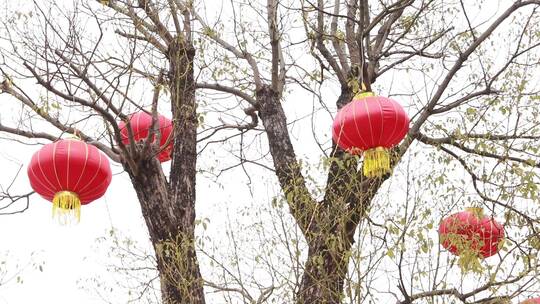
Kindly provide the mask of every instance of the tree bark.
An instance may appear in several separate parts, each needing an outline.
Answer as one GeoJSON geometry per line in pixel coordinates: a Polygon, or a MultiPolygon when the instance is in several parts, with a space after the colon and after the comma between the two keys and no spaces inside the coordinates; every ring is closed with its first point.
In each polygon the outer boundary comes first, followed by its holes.
{"type": "Polygon", "coordinates": [[[302,231],[309,245],[309,252],[300,288],[296,296],[298,304],[311,303],[339,303],[343,288],[343,282],[347,269],[348,261],[344,253],[350,248],[350,242],[336,235],[337,230],[343,231],[345,225],[336,225],[331,221],[333,213],[337,210],[328,210],[324,203],[313,200],[307,188],[288,133],[286,117],[282,107],[279,94],[269,86],[265,86],[257,92],[257,100],[259,107],[259,113],[267,134],[270,149],[279,182],[288,203],[291,211],[302,231]]]}
{"type": "Polygon", "coordinates": [[[147,225],[153,247],[156,253],[157,267],[160,275],[162,294],[162,300],[163,304],[182,303],[205,303],[202,291],[202,282],[193,246],[192,230],[184,225],[180,219],[182,212],[178,205],[173,201],[169,191],[169,185],[158,160],[153,158],[137,161],[139,175],[127,169],[141,205],[143,216],[147,225]]]}
{"type": "MultiPolygon", "coordinates": [[[[311,233],[316,236],[309,243],[308,257],[304,267],[304,271],[299,290],[296,296],[296,303],[300,304],[311,303],[340,303],[343,293],[345,277],[347,273],[348,261],[348,253],[353,243],[354,226],[352,235],[347,233],[347,226],[343,221],[348,218],[350,212],[347,209],[347,193],[351,192],[351,184],[354,184],[357,177],[356,171],[358,163],[355,158],[350,157],[333,142],[331,155],[331,161],[328,173],[325,195],[320,208],[324,210],[316,219],[315,224],[310,227],[311,233]]],[[[339,109],[349,102],[353,96],[349,87],[343,87],[336,103],[339,109]]]]}
{"type": "Polygon", "coordinates": [[[332,238],[326,235],[309,246],[308,257],[305,266],[300,286],[296,296],[296,304],[336,304],[340,303],[343,296],[344,283],[347,272],[349,259],[347,253],[350,249],[352,244],[346,241],[342,238],[332,238]]]}
{"type": "MultiPolygon", "coordinates": [[[[140,202],[157,259],[157,267],[160,275],[162,294],[162,304],[204,304],[205,300],[203,286],[203,282],[198,263],[194,243],[196,160],[196,131],[197,127],[194,78],[192,62],[196,51],[178,38],[169,48],[169,80],[174,127],[173,152],[169,184],[160,164],[156,157],[143,156],[136,161],[137,166],[136,170],[132,170],[127,163],[123,165],[130,176],[140,202]]],[[[149,155],[156,155],[155,150],[149,155]]]]}
{"type": "Polygon", "coordinates": [[[267,85],[265,85],[257,91],[256,98],[260,117],[266,131],[269,143],[269,147],[280,186],[286,197],[290,210],[296,221],[306,238],[310,238],[309,232],[312,215],[318,211],[314,209],[315,204],[307,188],[305,179],[301,172],[301,167],[297,160],[288,132],[286,118],[284,111],[281,105],[280,94],[267,85]]]}
{"type": "MultiPolygon", "coordinates": [[[[351,248],[354,243],[354,233],[381,184],[388,176],[376,179],[366,179],[358,169],[358,161],[337,147],[334,142],[324,199],[318,202],[313,199],[307,188],[288,133],[285,113],[281,105],[279,94],[266,85],[257,92],[258,110],[268,138],[271,153],[279,182],[294,217],[303,232],[309,247],[308,255],[300,285],[296,295],[296,304],[339,304],[343,298],[344,283],[347,273],[351,248]]],[[[352,90],[344,85],[337,101],[338,109],[352,100],[352,90]]]]}
{"type": "Polygon", "coordinates": [[[172,110],[174,126],[174,143],[170,176],[170,199],[173,206],[177,209],[173,222],[180,228],[173,244],[176,252],[164,252],[165,255],[172,255],[172,259],[178,261],[175,272],[169,276],[171,287],[171,303],[205,304],[205,300],[203,286],[203,282],[196,256],[194,240],[196,187],[197,141],[197,121],[193,62],[195,55],[195,50],[189,41],[184,41],[182,37],[177,37],[169,46],[169,78],[172,110]],[[181,289],[177,287],[180,282],[181,289]]]}

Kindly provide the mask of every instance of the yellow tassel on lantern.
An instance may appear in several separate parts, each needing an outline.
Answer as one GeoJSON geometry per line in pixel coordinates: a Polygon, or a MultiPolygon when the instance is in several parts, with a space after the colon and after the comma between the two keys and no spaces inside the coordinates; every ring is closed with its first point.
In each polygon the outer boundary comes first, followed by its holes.
{"type": "Polygon", "coordinates": [[[390,172],[390,157],[389,152],[386,148],[382,147],[378,147],[364,151],[363,173],[366,177],[380,177],[390,172]]]}
{"type": "Polygon", "coordinates": [[[478,273],[483,273],[484,268],[482,267],[480,257],[479,259],[478,252],[477,252],[469,250],[464,250],[466,251],[461,252],[459,257],[458,260],[458,264],[462,271],[462,272],[467,273],[473,271],[471,272],[478,273]]]}
{"type": "Polygon", "coordinates": [[[77,223],[80,222],[80,214],[81,202],[77,194],[73,192],[69,191],[61,191],[56,193],[53,199],[53,205],[52,214],[53,218],[57,216],[61,224],[65,224],[70,223],[75,219],[77,223]]]}

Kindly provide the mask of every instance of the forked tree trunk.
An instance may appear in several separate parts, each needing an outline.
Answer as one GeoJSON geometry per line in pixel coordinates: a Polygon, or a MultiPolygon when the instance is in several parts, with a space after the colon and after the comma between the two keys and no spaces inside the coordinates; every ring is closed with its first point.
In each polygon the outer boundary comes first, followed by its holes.
{"type": "MultiPolygon", "coordinates": [[[[309,246],[308,256],[304,265],[303,274],[299,288],[295,296],[297,304],[340,304],[344,296],[344,285],[350,257],[350,250],[354,242],[354,233],[373,197],[385,178],[366,181],[357,169],[358,161],[335,147],[332,152],[333,159],[329,169],[325,198],[321,201],[314,201],[307,188],[288,133],[285,113],[282,107],[278,93],[266,86],[257,91],[258,111],[268,136],[269,146],[280,185],[287,199],[291,212],[302,231],[309,246]]],[[[350,88],[344,86],[337,103],[340,108],[351,100],[352,94],[350,88]]]]}
{"type": "Polygon", "coordinates": [[[137,172],[131,172],[127,165],[124,166],[129,173],[142,207],[143,214],[150,234],[151,241],[156,252],[157,266],[160,275],[162,294],[162,304],[204,304],[205,300],[203,288],[203,282],[197,260],[194,243],[195,199],[196,165],[196,130],[197,126],[195,96],[195,90],[192,64],[195,53],[194,49],[188,45],[184,45],[179,39],[169,47],[169,82],[174,126],[174,145],[171,168],[170,181],[167,182],[160,163],[156,158],[144,159],[137,162],[138,168],[137,172]]]}

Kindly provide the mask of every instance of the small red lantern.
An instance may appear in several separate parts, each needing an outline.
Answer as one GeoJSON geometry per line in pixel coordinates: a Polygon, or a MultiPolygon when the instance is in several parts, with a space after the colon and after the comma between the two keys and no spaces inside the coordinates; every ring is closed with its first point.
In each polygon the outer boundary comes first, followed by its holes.
{"type": "Polygon", "coordinates": [[[372,92],[367,92],[354,97],[352,101],[339,110],[334,120],[332,136],[334,141],[338,146],[352,154],[359,154],[363,152],[364,159],[363,168],[363,172],[365,176],[370,177],[382,176],[390,171],[390,159],[388,150],[399,143],[407,133],[409,129],[409,118],[399,103],[391,99],[380,96],[374,96],[372,92]]]}
{"type": "MultiPolygon", "coordinates": [[[[158,114],[158,119],[157,123],[161,134],[160,143],[160,148],[161,152],[157,155],[160,162],[165,162],[171,159],[172,145],[172,140],[168,140],[172,135],[173,128],[172,121],[164,116],[158,114]]],[[[133,113],[130,117],[130,124],[135,142],[146,140],[150,129],[152,125],[152,115],[144,112],[133,113]]],[[[126,125],[122,120],[119,124],[121,134],[122,142],[127,145],[130,143],[128,129],[124,126],[126,125]]]]}
{"type": "Polygon", "coordinates": [[[540,304],[540,298],[533,298],[531,299],[526,300],[522,302],[520,303],[522,304],[540,304]]]}
{"type": "Polygon", "coordinates": [[[466,210],[449,216],[442,221],[439,228],[439,233],[442,246],[455,255],[471,255],[486,258],[496,254],[499,250],[504,237],[504,228],[492,218],[484,216],[481,208],[467,208],[466,210]]]}
{"type": "Polygon", "coordinates": [[[80,207],[89,203],[103,196],[111,182],[112,176],[109,162],[106,156],[95,147],[79,140],[69,139],[67,140],[60,140],[45,145],[33,155],[27,171],[31,186],[39,195],[53,203],[53,217],[57,214],[63,215],[65,219],[74,218],[80,221],[80,207]]]}

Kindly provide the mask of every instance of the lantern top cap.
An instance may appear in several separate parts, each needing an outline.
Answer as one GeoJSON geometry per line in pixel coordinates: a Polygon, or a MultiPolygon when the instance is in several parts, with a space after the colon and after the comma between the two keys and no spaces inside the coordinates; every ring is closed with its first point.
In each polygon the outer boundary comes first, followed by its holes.
{"type": "Polygon", "coordinates": [[[69,140],[78,141],[82,141],[82,139],[80,137],[72,135],[70,135],[64,138],[59,139],[62,140],[69,140]]]}
{"type": "Polygon", "coordinates": [[[72,133],[67,133],[66,139],[65,137],[64,140],[75,140],[82,141],[82,139],[80,133],[81,132],[76,129],[74,129],[72,133]]]}
{"type": "Polygon", "coordinates": [[[375,96],[375,94],[373,92],[369,91],[365,91],[363,92],[359,92],[355,95],[353,99],[356,100],[375,96]]]}
{"type": "Polygon", "coordinates": [[[484,216],[483,207],[466,207],[465,210],[472,213],[478,217],[479,218],[485,217],[484,216]]]}

